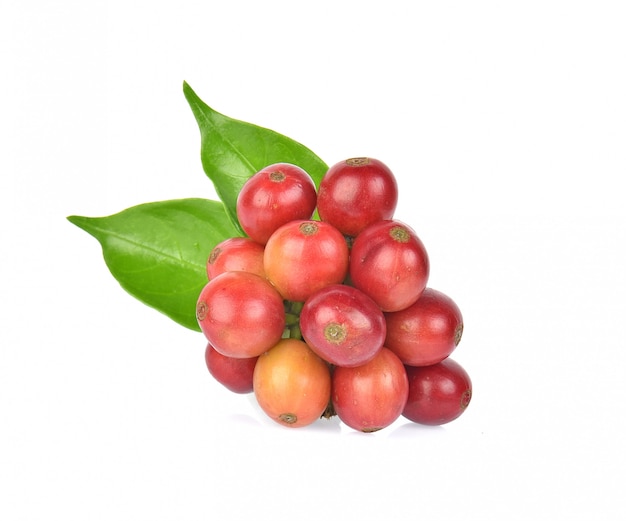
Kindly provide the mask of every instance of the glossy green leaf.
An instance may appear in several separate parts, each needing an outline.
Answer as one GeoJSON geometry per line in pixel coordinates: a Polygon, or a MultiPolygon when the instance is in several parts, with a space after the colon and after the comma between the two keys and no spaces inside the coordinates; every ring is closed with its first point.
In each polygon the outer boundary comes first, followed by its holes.
{"type": "Polygon", "coordinates": [[[239,234],[226,215],[222,202],[200,199],[180,199],[138,205],[106,217],[69,216],[68,220],[97,239],[102,247],[104,259],[111,273],[125,290],[139,300],[165,314],[178,323],[192,330],[199,331],[195,315],[196,302],[202,288],[207,282],[206,261],[210,252],[217,243],[225,239],[239,234]]]}
{"type": "Polygon", "coordinates": [[[227,212],[235,226],[240,229],[236,214],[236,199],[241,188],[247,179],[261,169],[273,163],[286,162],[298,165],[310,174],[317,186],[328,168],[326,164],[308,148],[290,138],[268,129],[228,117],[217,112],[202,101],[185,81],[183,87],[184,93],[199,126],[201,137],[201,159],[203,168],[206,174],[212,181],[218,195],[224,204],[227,212]]]}

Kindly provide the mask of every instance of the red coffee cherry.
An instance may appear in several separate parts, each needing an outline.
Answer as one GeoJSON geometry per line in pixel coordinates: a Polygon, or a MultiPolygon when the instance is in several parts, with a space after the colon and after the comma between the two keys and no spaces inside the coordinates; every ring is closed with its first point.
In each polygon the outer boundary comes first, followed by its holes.
{"type": "Polygon", "coordinates": [[[391,170],[383,163],[377,159],[365,157],[349,158],[331,166],[322,179],[320,183],[317,200],[317,208],[321,219],[332,224],[345,235],[354,237],[369,225],[377,221],[391,219],[397,206],[398,194],[397,182],[391,170]]]}
{"type": "Polygon", "coordinates": [[[248,179],[238,194],[236,205],[237,216],[241,226],[248,236],[257,242],[265,244],[273,232],[282,225],[290,221],[300,219],[310,219],[316,207],[317,195],[314,182],[308,173],[298,166],[288,163],[277,163],[264,168],[248,179]]]}
{"type": "Polygon", "coordinates": [[[347,285],[336,284],[325,287],[312,294],[305,302],[300,315],[300,326],[303,338],[315,353],[333,365],[351,367],[361,365],[372,359],[382,347],[385,339],[386,325],[383,313],[369,297],[357,289],[347,285]]]}
{"type": "Polygon", "coordinates": [[[199,296],[196,308],[196,316],[201,329],[212,346],[223,355],[238,358],[252,358],[268,350],[280,340],[284,331],[286,320],[283,299],[273,286],[266,280],[254,274],[242,271],[231,271],[220,275],[206,284],[199,296]]]}
{"type": "Polygon", "coordinates": [[[223,355],[216,350],[208,342],[205,352],[205,361],[209,372],[218,382],[231,391],[238,394],[245,394],[253,391],[253,374],[256,363],[258,357],[248,358],[234,358],[223,355]]]}
{"type": "Polygon", "coordinates": [[[285,300],[303,302],[314,292],[328,285],[342,282],[347,274],[349,258],[349,250],[344,237],[338,230],[328,223],[311,220],[292,221],[282,226],[271,236],[266,245],[264,255],[264,267],[266,275],[285,300]]]}
{"type": "Polygon", "coordinates": [[[463,319],[460,309],[452,299],[443,293],[427,287],[414,304],[400,311],[385,314],[387,329],[385,345],[397,354],[406,365],[421,366],[435,364],[449,356],[460,342],[463,330],[463,319]]]}
{"type": "Polygon", "coordinates": [[[472,383],[468,374],[460,364],[448,358],[434,365],[419,367],[405,366],[409,383],[409,392],[408,399],[402,414],[408,419],[417,423],[429,425],[441,425],[453,421],[466,411],[472,397],[472,383]]]}
{"type": "Polygon", "coordinates": [[[342,421],[351,428],[364,432],[375,432],[392,424],[401,414],[407,402],[409,389],[406,371],[402,363],[396,355],[384,346],[372,360],[363,365],[355,367],[335,367],[333,374],[332,402],[334,410],[342,421]]]}
{"type": "Polygon", "coordinates": [[[263,257],[264,249],[263,245],[245,237],[233,237],[225,240],[216,245],[211,252],[207,260],[207,274],[210,281],[226,271],[245,271],[265,277],[263,265],[263,257]]]}
{"type": "Polygon", "coordinates": [[[383,311],[390,312],[404,309],[416,302],[425,288],[428,280],[430,265],[425,247],[413,229],[398,220],[386,220],[371,224],[358,235],[352,245],[349,271],[351,283],[373,299],[383,311]]]}

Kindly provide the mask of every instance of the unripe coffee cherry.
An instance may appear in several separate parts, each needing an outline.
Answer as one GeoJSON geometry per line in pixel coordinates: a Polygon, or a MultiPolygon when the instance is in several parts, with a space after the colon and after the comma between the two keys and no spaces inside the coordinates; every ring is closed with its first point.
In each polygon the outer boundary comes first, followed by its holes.
{"type": "Polygon", "coordinates": [[[330,401],[331,385],[331,377],[328,365],[309,348],[305,342],[295,339],[283,339],[258,358],[253,375],[254,394],[260,407],[268,416],[281,425],[289,427],[300,427],[308,425],[319,419],[330,401]]]}

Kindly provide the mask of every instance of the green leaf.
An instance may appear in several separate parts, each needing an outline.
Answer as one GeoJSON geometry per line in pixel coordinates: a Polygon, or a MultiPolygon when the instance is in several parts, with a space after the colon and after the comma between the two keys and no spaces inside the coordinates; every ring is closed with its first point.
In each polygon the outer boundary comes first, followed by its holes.
{"type": "Polygon", "coordinates": [[[208,281],[206,273],[206,261],[215,244],[239,234],[227,217],[222,202],[193,198],[149,203],[132,207],[110,216],[100,217],[69,216],[68,220],[97,239],[101,244],[105,261],[110,271],[124,289],[143,303],[158,310],[185,327],[196,331],[200,331],[195,315],[196,302],[201,290],[208,281]]]}
{"type": "Polygon", "coordinates": [[[290,138],[268,129],[228,117],[217,112],[203,102],[185,81],[183,88],[184,93],[199,126],[201,135],[201,159],[203,168],[206,174],[212,181],[218,195],[224,204],[227,213],[235,226],[241,231],[236,214],[236,200],[242,186],[249,177],[266,166],[280,162],[285,162],[298,165],[310,174],[317,187],[328,167],[319,157],[306,147],[290,138]]]}

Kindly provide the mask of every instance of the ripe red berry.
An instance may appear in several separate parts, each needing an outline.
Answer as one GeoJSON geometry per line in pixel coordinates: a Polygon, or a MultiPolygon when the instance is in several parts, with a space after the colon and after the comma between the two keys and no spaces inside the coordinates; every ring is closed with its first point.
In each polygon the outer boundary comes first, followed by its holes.
{"type": "Polygon", "coordinates": [[[241,226],[248,236],[257,242],[265,244],[272,233],[282,225],[293,220],[311,218],[316,206],[317,195],[314,182],[307,172],[298,166],[288,163],[277,163],[264,168],[248,179],[238,194],[236,205],[237,216],[241,226]]]}
{"type": "Polygon", "coordinates": [[[416,302],[426,286],[428,280],[430,265],[425,247],[412,228],[397,220],[384,220],[370,225],[357,236],[352,245],[349,272],[352,284],[372,298],[383,311],[389,312],[404,309],[416,302]]]}
{"type": "Polygon", "coordinates": [[[332,404],[335,411],[341,420],[351,428],[364,432],[374,432],[390,425],[401,415],[407,401],[409,389],[406,371],[402,363],[396,355],[384,346],[372,360],[363,365],[355,367],[335,367],[333,374],[332,404]]]}
{"type": "Polygon", "coordinates": [[[385,314],[387,329],[385,345],[397,354],[406,365],[421,366],[435,364],[449,356],[460,342],[463,330],[463,318],[460,310],[454,301],[443,293],[427,287],[414,304],[402,310],[385,314]]]}
{"type": "Polygon", "coordinates": [[[472,383],[468,374],[460,364],[449,358],[433,365],[420,367],[405,366],[409,383],[409,395],[402,415],[413,422],[429,425],[441,425],[452,421],[459,417],[467,408],[472,397],[472,383]]]}
{"type": "Polygon", "coordinates": [[[266,276],[277,289],[284,299],[297,302],[303,302],[314,292],[330,284],[337,284],[344,280],[348,270],[349,250],[344,237],[338,230],[328,223],[310,220],[292,221],[280,227],[270,238],[265,246],[264,265],[266,276]]]}
{"type": "Polygon", "coordinates": [[[211,252],[207,260],[207,275],[210,280],[227,271],[245,271],[265,277],[263,265],[263,257],[264,249],[263,245],[245,237],[233,237],[225,240],[216,245],[211,252]]]}
{"type": "Polygon", "coordinates": [[[266,280],[254,274],[241,271],[231,271],[220,275],[206,284],[199,296],[196,308],[196,316],[201,329],[214,348],[224,355],[239,358],[248,358],[260,355],[278,342],[284,331],[286,320],[283,299],[273,286],[266,280]]]}
{"type": "Polygon", "coordinates": [[[315,353],[333,365],[351,367],[363,364],[372,359],[382,347],[385,339],[386,325],[383,313],[369,297],[357,289],[346,285],[337,284],[324,287],[313,294],[305,302],[300,315],[300,326],[303,338],[315,353]]]}
{"type": "Polygon", "coordinates": [[[330,223],[345,235],[354,237],[367,226],[377,221],[391,219],[396,209],[398,197],[398,190],[396,180],[390,169],[382,162],[374,158],[358,157],[339,162],[329,168],[320,183],[317,201],[318,212],[322,220],[330,223]]]}
{"type": "Polygon", "coordinates": [[[205,352],[205,360],[208,370],[213,377],[226,388],[235,393],[242,394],[253,392],[253,374],[256,363],[258,357],[246,358],[234,358],[223,355],[216,350],[208,342],[205,352]]]}

